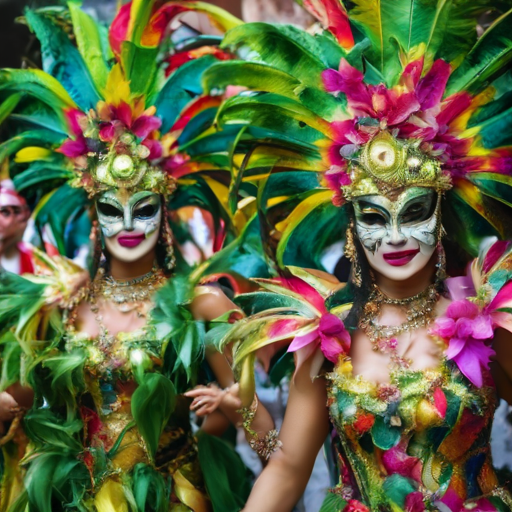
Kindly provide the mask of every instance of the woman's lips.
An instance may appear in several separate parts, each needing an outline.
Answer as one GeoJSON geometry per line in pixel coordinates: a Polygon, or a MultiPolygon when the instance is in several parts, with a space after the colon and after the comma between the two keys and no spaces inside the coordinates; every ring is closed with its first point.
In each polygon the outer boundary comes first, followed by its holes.
{"type": "Polygon", "coordinates": [[[126,248],[132,248],[136,247],[142,243],[145,239],[146,238],[144,234],[141,234],[137,235],[124,235],[119,237],[118,240],[119,245],[126,248]]]}
{"type": "Polygon", "coordinates": [[[403,266],[409,263],[420,251],[418,248],[414,250],[403,251],[397,252],[387,253],[383,255],[384,260],[389,264],[393,266],[403,266]]]}

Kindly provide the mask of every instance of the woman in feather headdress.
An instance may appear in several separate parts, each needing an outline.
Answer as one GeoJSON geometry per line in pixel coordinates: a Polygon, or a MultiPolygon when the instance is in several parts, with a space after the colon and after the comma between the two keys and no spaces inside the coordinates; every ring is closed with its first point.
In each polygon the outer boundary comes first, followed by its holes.
{"type": "Polygon", "coordinates": [[[324,505],[324,511],[507,511],[512,507],[511,496],[499,483],[492,466],[489,439],[497,395],[512,400],[512,274],[512,245],[499,240],[474,261],[467,277],[447,278],[447,272],[460,271],[485,245],[486,238],[510,239],[512,232],[512,100],[509,66],[512,50],[510,3],[487,0],[457,2],[404,0],[303,0],[302,4],[319,19],[325,30],[312,35],[294,27],[253,23],[229,30],[220,48],[227,50],[243,49],[249,60],[217,63],[204,73],[206,87],[240,86],[248,90],[224,102],[217,115],[218,128],[241,127],[240,146],[234,152],[234,193],[240,184],[257,183],[260,216],[268,252],[285,268],[280,279],[258,281],[263,290],[234,300],[248,315],[229,330],[220,346],[232,345],[235,369],[240,379],[247,427],[254,434],[254,446],[271,460],[254,487],[244,511],[290,511],[303,491],[317,452],[332,428],[340,479],[324,505]],[[296,366],[282,432],[260,436],[250,425],[258,405],[254,397],[253,361],[257,356],[276,371],[289,368],[292,355],[296,366]],[[323,253],[346,232],[345,251],[353,266],[350,281],[338,286],[303,268],[321,269],[323,253]],[[478,18],[487,11],[503,12],[480,38],[476,35],[478,18]]]}
{"type": "MultiPolygon", "coordinates": [[[[19,382],[35,391],[33,407],[15,410],[31,443],[20,466],[25,475],[21,492],[10,433],[3,440],[1,510],[120,512],[124,511],[235,512],[243,505],[246,489],[244,464],[218,439],[193,435],[189,418],[190,401],[181,394],[199,381],[205,356],[204,323],[233,307],[215,288],[194,289],[198,278],[175,271],[176,259],[166,208],[179,178],[186,177],[175,200],[182,205],[210,205],[221,246],[230,226],[215,192],[224,190],[221,155],[213,162],[193,160],[201,145],[212,146],[216,138],[194,141],[211,123],[221,99],[202,95],[200,73],[215,62],[230,57],[217,47],[218,39],[193,35],[181,41],[172,34],[177,50],[168,57],[167,27],[176,14],[192,9],[207,13],[224,30],[241,22],[209,4],[198,2],[170,2],[136,1],[122,6],[108,33],[76,5],[26,12],[26,21],[41,41],[44,71],[29,69],[0,71],[1,116],[16,133],[0,146],[2,159],[13,154],[15,184],[39,201],[35,214],[36,225],[49,227],[58,247],[64,254],[70,219],[86,211],[92,216],[94,250],[91,277],[66,258],[35,251],[36,276],[3,274],[0,289],[0,329],[3,349],[1,389],[8,391],[19,382]]],[[[220,355],[207,355],[208,362],[223,387],[232,383],[231,371],[220,355]]]]}

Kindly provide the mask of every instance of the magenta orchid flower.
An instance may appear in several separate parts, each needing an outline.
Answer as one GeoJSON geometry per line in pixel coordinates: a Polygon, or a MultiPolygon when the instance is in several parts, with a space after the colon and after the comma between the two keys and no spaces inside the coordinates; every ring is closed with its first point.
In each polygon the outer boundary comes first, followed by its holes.
{"type": "Polygon", "coordinates": [[[350,348],[351,342],[350,336],[343,323],[338,317],[328,312],[325,306],[324,298],[310,285],[297,277],[293,277],[289,279],[280,279],[281,284],[287,288],[299,294],[317,310],[319,318],[317,327],[309,333],[300,336],[296,336],[288,348],[288,352],[294,352],[301,351],[302,360],[306,359],[314,353],[318,347],[327,359],[332,362],[336,363],[342,354],[347,354],[350,348]]]}
{"type": "Polygon", "coordinates": [[[485,310],[481,311],[477,304],[465,299],[452,302],[448,308],[445,315],[435,321],[435,327],[430,332],[448,341],[448,347],[446,351],[446,358],[455,362],[462,373],[477,387],[482,387],[483,383],[482,368],[489,369],[490,358],[496,353],[489,345],[494,335],[493,322],[490,314],[485,310]]]}
{"type": "Polygon", "coordinates": [[[86,139],[83,132],[85,125],[87,122],[87,116],[82,111],[75,109],[68,109],[65,113],[70,129],[70,131],[74,137],[74,139],[69,139],[64,142],[57,151],[69,158],[76,158],[87,154],[89,150],[86,139]]]}

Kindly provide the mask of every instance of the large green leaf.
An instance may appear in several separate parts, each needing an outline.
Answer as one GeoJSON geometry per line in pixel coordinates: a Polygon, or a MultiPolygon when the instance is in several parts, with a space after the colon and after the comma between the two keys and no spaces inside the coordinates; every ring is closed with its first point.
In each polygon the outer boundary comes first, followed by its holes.
{"type": "Polygon", "coordinates": [[[264,23],[247,23],[229,31],[223,40],[222,47],[232,50],[242,49],[250,52],[251,61],[260,61],[278,69],[298,79],[302,84],[318,88],[322,87],[321,73],[328,67],[320,60],[321,56],[319,49],[311,36],[292,27],[275,25],[264,23]]]}
{"type": "Polygon", "coordinates": [[[132,475],[132,488],[135,501],[139,511],[151,510],[151,512],[167,512],[169,508],[169,487],[162,474],[147,464],[140,463],[134,467],[132,475]]]}
{"type": "Polygon", "coordinates": [[[59,27],[46,15],[32,10],[27,10],[26,15],[27,21],[41,43],[43,69],[61,83],[73,99],[80,107],[84,111],[94,108],[100,99],[98,92],[85,63],[78,50],[73,46],[66,33],[59,27]]]}
{"type": "Polygon", "coordinates": [[[142,379],[132,397],[131,406],[133,416],[139,431],[147,445],[151,458],[154,459],[157,450],[160,437],[174,409],[176,401],[176,394],[175,389],[171,381],[162,375],[155,373],[147,373],[142,379]]]}
{"type": "Polygon", "coordinates": [[[201,81],[204,72],[217,61],[211,54],[206,56],[190,61],[179,68],[171,75],[156,97],[154,104],[163,123],[161,128],[162,132],[166,132],[170,130],[182,111],[194,98],[203,93],[203,89],[201,81]]]}
{"type": "Polygon", "coordinates": [[[101,92],[106,86],[109,70],[106,62],[104,56],[102,44],[102,39],[99,28],[94,20],[80,8],[80,6],[74,2],[67,2],[72,19],[73,25],[73,29],[77,42],[78,48],[88,68],[97,89],[101,92]]]}
{"type": "Polygon", "coordinates": [[[512,10],[502,16],[487,30],[467,56],[459,68],[452,74],[448,83],[446,94],[448,95],[463,90],[468,90],[473,93],[478,93],[495,79],[507,71],[507,65],[512,59],[512,34],[510,28],[512,17],[512,10]]]}

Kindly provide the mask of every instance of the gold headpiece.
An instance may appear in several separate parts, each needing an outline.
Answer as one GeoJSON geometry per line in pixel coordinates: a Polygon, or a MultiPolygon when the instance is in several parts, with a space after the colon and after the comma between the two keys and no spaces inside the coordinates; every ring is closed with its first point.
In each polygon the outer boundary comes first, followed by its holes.
{"type": "Polygon", "coordinates": [[[394,191],[411,187],[417,187],[432,188],[439,192],[450,189],[452,185],[449,176],[443,173],[440,162],[422,152],[419,148],[420,141],[400,140],[387,131],[379,131],[363,148],[358,158],[351,161],[348,172],[352,183],[342,187],[344,198],[349,201],[355,198],[368,195],[388,195],[394,191]]]}

